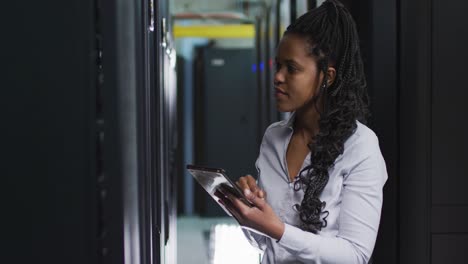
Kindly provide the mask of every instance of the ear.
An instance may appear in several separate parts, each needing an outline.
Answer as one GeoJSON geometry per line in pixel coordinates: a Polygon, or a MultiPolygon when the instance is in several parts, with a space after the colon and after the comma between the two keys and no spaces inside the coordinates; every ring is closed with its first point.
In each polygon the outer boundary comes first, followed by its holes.
{"type": "Polygon", "coordinates": [[[334,67],[328,67],[326,74],[327,78],[327,87],[331,86],[334,82],[336,77],[336,71],[334,67]]]}

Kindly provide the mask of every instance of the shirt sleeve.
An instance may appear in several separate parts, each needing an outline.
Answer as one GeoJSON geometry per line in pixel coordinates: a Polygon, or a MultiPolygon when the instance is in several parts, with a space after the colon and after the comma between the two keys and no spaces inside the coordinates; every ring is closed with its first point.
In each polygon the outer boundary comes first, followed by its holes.
{"type": "Polygon", "coordinates": [[[241,229],[243,232],[249,243],[256,248],[262,251],[265,251],[267,244],[266,246],[266,241],[267,237],[264,236],[247,230],[242,228],[241,229]]]}
{"type": "MultiPolygon", "coordinates": [[[[265,250],[267,246],[266,241],[267,237],[263,235],[241,228],[245,236],[251,245],[258,249],[265,251],[265,250]]],[[[257,172],[257,183],[258,187],[264,189],[260,180],[261,174],[261,172],[259,168],[259,158],[256,159],[255,165],[257,172]]],[[[262,150],[265,140],[265,136],[262,141],[262,143],[260,147],[260,152],[262,152],[262,150]]]]}
{"type": "Polygon", "coordinates": [[[296,256],[302,261],[307,263],[334,264],[367,263],[371,256],[375,243],[378,230],[383,199],[382,189],[388,177],[384,160],[380,152],[377,141],[375,149],[357,162],[355,164],[348,174],[344,176],[342,196],[342,201],[339,218],[339,227],[338,234],[334,237],[328,237],[307,232],[293,226],[286,224],[284,234],[278,243],[288,251],[296,256]]]}

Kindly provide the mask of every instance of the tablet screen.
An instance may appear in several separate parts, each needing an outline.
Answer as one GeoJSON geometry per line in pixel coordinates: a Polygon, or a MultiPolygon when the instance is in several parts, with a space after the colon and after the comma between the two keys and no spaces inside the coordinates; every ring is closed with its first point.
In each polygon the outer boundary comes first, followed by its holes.
{"type": "Polygon", "coordinates": [[[230,212],[218,201],[219,199],[215,194],[216,191],[220,191],[223,193],[228,192],[232,194],[249,206],[253,205],[247,200],[238,186],[232,181],[228,177],[225,173],[223,169],[201,167],[193,165],[187,165],[187,169],[193,176],[197,181],[206,191],[223,209],[228,215],[232,216],[230,212]]]}

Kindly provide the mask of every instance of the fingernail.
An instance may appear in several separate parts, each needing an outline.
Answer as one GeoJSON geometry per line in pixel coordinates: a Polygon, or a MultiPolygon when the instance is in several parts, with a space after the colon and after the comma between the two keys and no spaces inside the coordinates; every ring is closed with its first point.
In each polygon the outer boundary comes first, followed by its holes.
{"type": "Polygon", "coordinates": [[[244,192],[245,195],[248,196],[252,193],[251,192],[249,189],[245,189],[244,192]]]}

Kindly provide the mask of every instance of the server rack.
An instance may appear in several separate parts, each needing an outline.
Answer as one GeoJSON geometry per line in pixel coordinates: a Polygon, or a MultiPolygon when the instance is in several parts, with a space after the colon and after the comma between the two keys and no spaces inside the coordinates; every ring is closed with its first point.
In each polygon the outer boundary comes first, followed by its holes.
{"type": "MultiPolygon", "coordinates": [[[[226,170],[229,176],[234,180],[247,174],[256,175],[255,162],[260,144],[256,137],[260,126],[257,112],[258,92],[255,84],[257,73],[261,68],[256,66],[254,58],[255,50],[251,48],[219,48],[208,46],[202,46],[197,49],[197,55],[195,61],[195,109],[194,113],[195,133],[195,163],[206,167],[220,167],[226,170]]],[[[203,216],[222,216],[226,213],[215,203],[211,197],[205,195],[205,190],[197,185],[195,191],[195,203],[197,212],[203,216]]]]}
{"type": "MultiPolygon", "coordinates": [[[[132,3],[119,2],[115,5],[108,1],[106,7],[110,10],[115,7],[114,15],[106,15],[110,37],[104,36],[104,42],[108,41],[103,50],[112,51],[116,42],[115,53],[108,56],[119,60],[109,62],[104,68],[114,69],[116,86],[120,88],[115,111],[122,113],[116,123],[123,124],[121,136],[114,145],[123,144],[118,152],[129,154],[124,160],[129,163],[123,168],[131,168],[129,174],[123,176],[122,194],[124,201],[123,221],[125,246],[123,250],[125,262],[136,263],[176,263],[176,234],[175,230],[176,198],[174,168],[174,156],[177,145],[176,138],[176,108],[175,69],[174,65],[175,55],[171,34],[167,1],[146,0],[132,3]]],[[[112,91],[113,84],[109,83],[108,91],[112,91]]],[[[123,172],[121,168],[116,170],[123,172]]]]}
{"type": "Polygon", "coordinates": [[[45,2],[29,1],[5,3],[2,8],[7,27],[2,45],[2,72],[6,73],[2,86],[2,118],[8,126],[2,129],[1,151],[5,159],[1,167],[7,181],[8,211],[12,212],[6,224],[9,230],[3,237],[9,247],[2,259],[10,263],[142,263],[176,263],[175,203],[174,158],[170,158],[176,147],[175,134],[176,129],[174,68],[171,52],[173,48],[170,38],[170,24],[166,21],[167,29],[163,30],[163,21],[168,19],[167,1],[142,0],[138,2],[98,0],[64,2],[49,0],[45,2]]]}
{"type": "Polygon", "coordinates": [[[4,2],[1,9],[2,25],[1,58],[0,62],[2,75],[1,117],[2,121],[0,150],[2,159],[0,167],[3,179],[2,222],[4,229],[2,236],[2,263],[98,263],[98,210],[97,167],[98,160],[96,148],[99,129],[96,100],[97,77],[98,73],[94,1],[70,1],[66,3],[51,0],[43,1],[4,2]]]}

